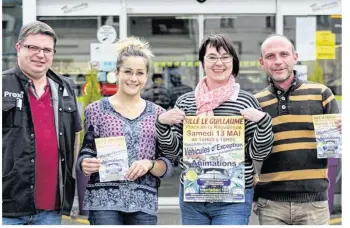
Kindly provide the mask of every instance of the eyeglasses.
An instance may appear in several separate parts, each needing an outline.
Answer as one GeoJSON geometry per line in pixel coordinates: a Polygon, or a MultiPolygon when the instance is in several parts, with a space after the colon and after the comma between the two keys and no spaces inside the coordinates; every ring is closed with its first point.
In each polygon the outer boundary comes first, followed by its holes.
{"type": "Polygon", "coordinates": [[[210,56],[205,56],[205,57],[207,61],[208,62],[212,63],[216,63],[218,60],[219,58],[221,62],[226,63],[231,62],[233,58],[233,57],[229,55],[219,57],[212,55],[208,55],[210,56]]]}
{"type": "Polygon", "coordinates": [[[30,45],[22,44],[23,47],[27,48],[29,52],[36,54],[40,53],[41,50],[43,50],[43,53],[46,55],[52,55],[57,52],[56,51],[55,49],[47,48],[42,48],[34,45],[30,45]]]}
{"type": "MultiPolygon", "coordinates": [[[[134,74],[134,72],[130,70],[126,69],[125,70],[121,70],[122,73],[130,77],[132,77],[134,74]]],[[[146,75],[146,73],[141,71],[139,71],[135,73],[136,75],[137,76],[141,76],[139,77],[146,75]]]]}

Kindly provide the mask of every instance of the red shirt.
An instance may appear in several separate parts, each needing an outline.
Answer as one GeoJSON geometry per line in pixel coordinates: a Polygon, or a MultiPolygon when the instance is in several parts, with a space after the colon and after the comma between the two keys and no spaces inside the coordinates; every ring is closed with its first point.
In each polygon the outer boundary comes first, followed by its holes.
{"type": "Polygon", "coordinates": [[[54,111],[51,100],[51,93],[50,88],[47,84],[44,94],[39,98],[36,97],[31,89],[29,89],[29,98],[32,117],[33,120],[36,146],[35,189],[35,204],[37,209],[53,210],[59,208],[58,174],[58,148],[55,124],[54,111]]]}

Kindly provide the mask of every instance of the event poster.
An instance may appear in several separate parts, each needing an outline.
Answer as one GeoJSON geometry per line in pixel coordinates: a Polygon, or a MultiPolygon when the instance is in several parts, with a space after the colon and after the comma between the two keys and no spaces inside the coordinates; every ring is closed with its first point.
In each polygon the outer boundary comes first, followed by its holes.
{"type": "Polygon", "coordinates": [[[317,146],[317,158],[342,158],[342,136],[341,132],[337,129],[337,121],[341,119],[340,114],[328,114],[324,115],[314,115],[313,118],[314,127],[317,146]]]}
{"type": "Polygon", "coordinates": [[[184,202],[245,202],[245,179],[244,174],[245,170],[244,165],[245,154],[244,150],[245,146],[245,129],[243,117],[239,116],[211,116],[197,116],[193,117],[186,117],[184,121],[183,130],[183,160],[185,168],[184,179],[184,202]]]}
{"type": "Polygon", "coordinates": [[[129,168],[128,161],[128,157],[126,143],[124,135],[119,137],[97,138],[95,140],[97,152],[97,158],[101,160],[101,165],[99,170],[100,182],[104,182],[121,180],[125,180],[124,176],[129,168]]]}

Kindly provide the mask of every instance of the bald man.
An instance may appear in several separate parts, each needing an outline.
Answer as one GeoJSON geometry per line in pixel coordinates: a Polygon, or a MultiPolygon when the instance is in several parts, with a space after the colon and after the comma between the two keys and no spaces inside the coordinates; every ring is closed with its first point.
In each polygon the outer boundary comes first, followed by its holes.
{"type": "MultiPolygon", "coordinates": [[[[297,77],[297,72],[293,70],[298,60],[298,55],[292,43],[287,37],[275,34],[268,36],[261,46],[261,55],[259,61],[270,81],[270,85],[255,95],[264,111],[270,114],[273,119],[273,130],[275,139],[272,153],[262,164],[260,177],[255,189],[255,199],[254,211],[258,214],[260,225],[325,225],[329,223],[328,195],[327,191],[329,184],[327,173],[327,159],[318,159],[316,145],[312,115],[329,114],[339,113],[337,103],[331,90],[324,85],[302,80],[297,77]]],[[[341,132],[341,122],[339,128],[341,132]]]]}

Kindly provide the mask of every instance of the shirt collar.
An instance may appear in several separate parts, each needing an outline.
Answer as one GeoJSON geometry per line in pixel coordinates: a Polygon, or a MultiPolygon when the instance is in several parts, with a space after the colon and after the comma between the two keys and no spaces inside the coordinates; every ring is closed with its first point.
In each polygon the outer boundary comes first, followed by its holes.
{"type": "Polygon", "coordinates": [[[296,90],[298,88],[301,86],[302,82],[298,77],[297,71],[293,70],[294,76],[293,82],[292,83],[290,87],[289,87],[287,91],[283,91],[276,86],[274,81],[269,77],[269,81],[270,85],[269,88],[270,92],[274,93],[275,94],[279,91],[281,91],[283,93],[296,90]]]}

